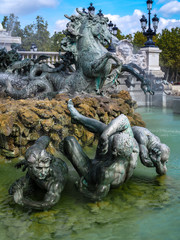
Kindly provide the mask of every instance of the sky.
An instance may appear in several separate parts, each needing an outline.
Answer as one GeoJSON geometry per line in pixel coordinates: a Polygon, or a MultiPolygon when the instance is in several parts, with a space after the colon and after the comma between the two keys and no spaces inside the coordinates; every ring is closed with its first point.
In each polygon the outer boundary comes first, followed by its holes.
{"type": "MultiPolygon", "coordinates": [[[[64,30],[66,27],[66,25],[69,20],[64,17],[64,13],[68,15],[76,14],[76,8],[88,8],[91,1],[83,0],[16,0],[0,0],[0,22],[2,22],[4,16],[8,16],[11,12],[18,16],[23,29],[27,25],[33,23],[38,15],[44,18],[44,20],[48,22],[48,29],[52,36],[55,30],[57,32],[64,30]]],[[[144,13],[147,19],[148,17],[148,12],[147,7],[146,0],[105,0],[103,1],[97,0],[92,2],[98,14],[99,9],[101,9],[104,15],[108,17],[114,24],[116,24],[123,34],[132,34],[137,31],[141,31],[140,21],[139,20],[144,13]]],[[[173,27],[180,27],[180,1],[176,0],[157,0],[153,2],[152,16],[156,13],[160,20],[159,23],[159,27],[157,32],[161,32],[165,28],[171,29],[173,27]]]]}

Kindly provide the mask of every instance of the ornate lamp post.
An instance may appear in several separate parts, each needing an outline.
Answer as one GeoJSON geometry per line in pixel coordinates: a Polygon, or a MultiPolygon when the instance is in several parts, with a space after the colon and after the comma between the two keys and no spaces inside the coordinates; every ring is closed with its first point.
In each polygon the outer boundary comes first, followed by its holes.
{"type": "MultiPolygon", "coordinates": [[[[109,30],[111,33],[112,34],[115,36],[117,35],[117,31],[118,29],[115,23],[114,25],[111,20],[108,25],[109,30]]],[[[107,49],[108,51],[113,53],[117,51],[116,50],[112,43],[113,42],[111,42],[108,47],[107,49]]]]}
{"type": "Polygon", "coordinates": [[[101,17],[102,16],[104,16],[101,9],[100,9],[98,13],[96,14],[101,17]]]}
{"type": "Polygon", "coordinates": [[[108,25],[110,33],[111,32],[112,33],[113,24],[111,20],[108,25]]]}
{"type": "Polygon", "coordinates": [[[118,27],[117,27],[115,23],[113,29],[112,27],[112,32],[115,37],[117,34],[118,27]]]}
{"type": "MultiPolygon", "coordinates": [[[[31,46],[30,51],[33,52],[37,52],[38,48],[37,50],[37,47],[35,43],[32,43],[31,46]]],[[[35,57],[37,56],[33,54],[33,59],[37,58],[35,57]]]]}
{"type": "Polygon", "coordinates": [[[88,10],[90,14],[94,14],[95,13],[95,9],[92,2],[91,4],[90,2],[90,7],[89,5],[88,10]]]}
{"type": "Polygon", "coordinates": [[[82,12],[87,14],[85,7],[84,9],[83,7],[82,12]]]}
{"type": "Polygon", "coordinates": [[[151,0],[147,0],[147,8],[149,11],[148,13],[149,17],[148,22],[145,16],[143,15],[141,19],[140,18],[141,26],[141,27],[143,31],[144,36],[148,37],[147,38],[147,42],[146,40],[145,45],[147,47],[155,47],[155,44],[152,39],[153,36],[156,35],[156,31],[158,27],[158,25],[159,19],[155,13],[154,17],[152,19],[154,31],[151,28],[151,13],[153,1],[151,0]],[[145,31],[147,27],[147,21],[148,23],[148,27],[147,31],[145,31]]]}
{"type": "Polygon", "coordinates": [[[37,50],[37,47],[35,43],[32,43],[31,46],[30,51],[33,52],[37,52],[38,48],[37,50]]]}

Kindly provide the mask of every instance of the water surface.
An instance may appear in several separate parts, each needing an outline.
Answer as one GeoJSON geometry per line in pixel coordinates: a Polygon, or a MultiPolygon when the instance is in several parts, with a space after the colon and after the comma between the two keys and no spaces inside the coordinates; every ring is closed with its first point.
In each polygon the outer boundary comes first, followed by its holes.
{"type": "MultiPolygon", "coordinates": [[[[161,141],[165,143],[170,147],[171,151],[170,159],[167,165],[168,171],[166,176],[157,176],[155,170],[144,167],[139,162],[132,178],[120,188],[111,190],[109,194],[103,201],[96,203],[92,203],[80,195],[77,191],[73,183],[77,177],[73,169],[70,165],[70,178],[66,187],[58,204],[48,211],[41,212],[24,209],[16,205],[8,195],[7,190],[14,180],[23,175],[20,170],[15,170],[14,163],[0,163],[0,240],[14,239],[33,240],[61,240],[85,240],[122,240],[176,240],[180,239],[180,213],[179,209],[180,193],[180,115],[173,115],[172,110],[163,110],[155,108],[141,108],[136,111],[141,113],[148,129],[160,137],[161,141]]],[[[93,150],[86,149],[89,155],[93,156],[93,150]]]]}

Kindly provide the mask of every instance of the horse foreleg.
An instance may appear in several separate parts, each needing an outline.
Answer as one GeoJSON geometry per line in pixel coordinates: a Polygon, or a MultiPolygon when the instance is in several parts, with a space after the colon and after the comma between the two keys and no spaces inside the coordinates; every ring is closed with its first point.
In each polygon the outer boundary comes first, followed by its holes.
{"type": "Polygon", "coordinates": [[[97,73],[101,71],[102,71],[102,70],[106,65],[109,59],[113,59],[116,63],[117,66],[120,66],[121,65],[121,61],[118,58],[118,57],[112,55],[111,53],[107,52],[107,53],[98,59],[94,62],[93,63],[91,66],[92,69],[92,73],[96,74],[97,73]]]}
{"type": "Polygon", "coordinates": [[[112,59],[116,62],[116,66],[117,68],[121,66],[122,65],[120,60],[115,56],[108,52],[105,55],[98,59],[91,65],[92,73],[95,77],[96,75],[96,89],[98,93],[99,91],[99,90],[103,85],[107,75],[111,72],[111,69],[112,63],[108,63],[109,58],[110,59],[112,59]],[[105,69],[106,67],[106,71],[105,69]],[[100,76],[97,76],[98,75],[100,76]]]}
{"type": "Polygon", "coordinates": [[[92,72],[93,76],[94,75],[102,71],[106,65],[109,59],[105,54],[104,56],[103,56],[95,61],[91,66],[92,72]]]}

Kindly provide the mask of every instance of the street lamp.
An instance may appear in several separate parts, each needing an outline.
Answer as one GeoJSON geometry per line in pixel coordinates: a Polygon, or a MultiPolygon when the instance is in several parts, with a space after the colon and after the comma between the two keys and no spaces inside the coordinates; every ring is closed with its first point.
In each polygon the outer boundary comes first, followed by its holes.
{"type": "Polygon", "coordinates": [[[85,7],[84,9],[83,7],[82,12],[87,14],[85,7]]]}
{"type": "Polygon", "coordinates": [[[156,14],[155,14],[153,18],[152,19],[154,30],[156,31],[158,27],[159,19],[156,14]]]}
{"type": "MultiPolygon", "coordinates": [[[[108,26],[110,33],[114,35],[115,37],[117,35],[117,31],[118,29],[115,23],[114,25],[111,20],[108,25],[108,26]]],[[[111,41],[107,49],[109,52],[115,53],[116,51],[116,50],[113,44],[112,45],[112,41],[111,41]]]]}
{"type": "MultiPolygon", "coordinates": [[[[37,52],[38,48],[37,50],[37,47],[35,43],[32,43],[31,46],[30,51],[33,52],[37,52]]],[[[32,58],[33,57],[34,60],[36,57],[37,56],[33,54],[32,58]]]]}
{"type": "Polygon", "coordinates": [[[108,25],[110,33],[111,32],[112,33],[113,24],[111,20],[108,25]]]}
{"type": "Polygon", "coordinates": [[[153,2],[152,0],[147,0],[147,8],[149,11],[152,10],[152,6],[153,2]]]}
{"type": "Polygon", "coordinates": [[[94,14],[95,13],[95,9],[92,3],[91,2],[89,8],[88,6],[88,11],[90,14],[94,14]]]}
{"type": "Polygon", "coordinates": [[[117,28],[115,23],[114,26],[112,29],[113,36],[114,34],[116,37],[117,33],[118,27],[117,28]]]}
{"type": "Polygon", "coordinates": [[[147,37],[147,41],[145,43],[145,47],[155,47],[155,44],[152,39],[153,36],[156,35],[156,31],[158,27],[158,25],[159,19],[155,13],[154,17],[152,19],[154,31],[151,28],[151,14],[150,10],[152,10],[152,6],[153,2],[152,0],[147,0],[147,8],[149,11],[148,13],[149,17],[148,21],[147,20],[144,14],[143,16],[142,14],[142,18],[140,20],[141,23],[141,27],[143,31],[143,35],[147,37]],[[148,22],[148,27],[147,31],[145,31],[147,27],[147,22],[148,22]]]}
{"type": "Polygon", "coordinates": [[[104,16],[101,9],[100,9],[97,15],[100,17],[104,16]]]}
{"type": "Polygon", "coordinates": [[[35,43],[32,43],[31,46],[30,51],[33,52],[37,52],[38,48],[37,50],[37,47],[35,43]]]}

